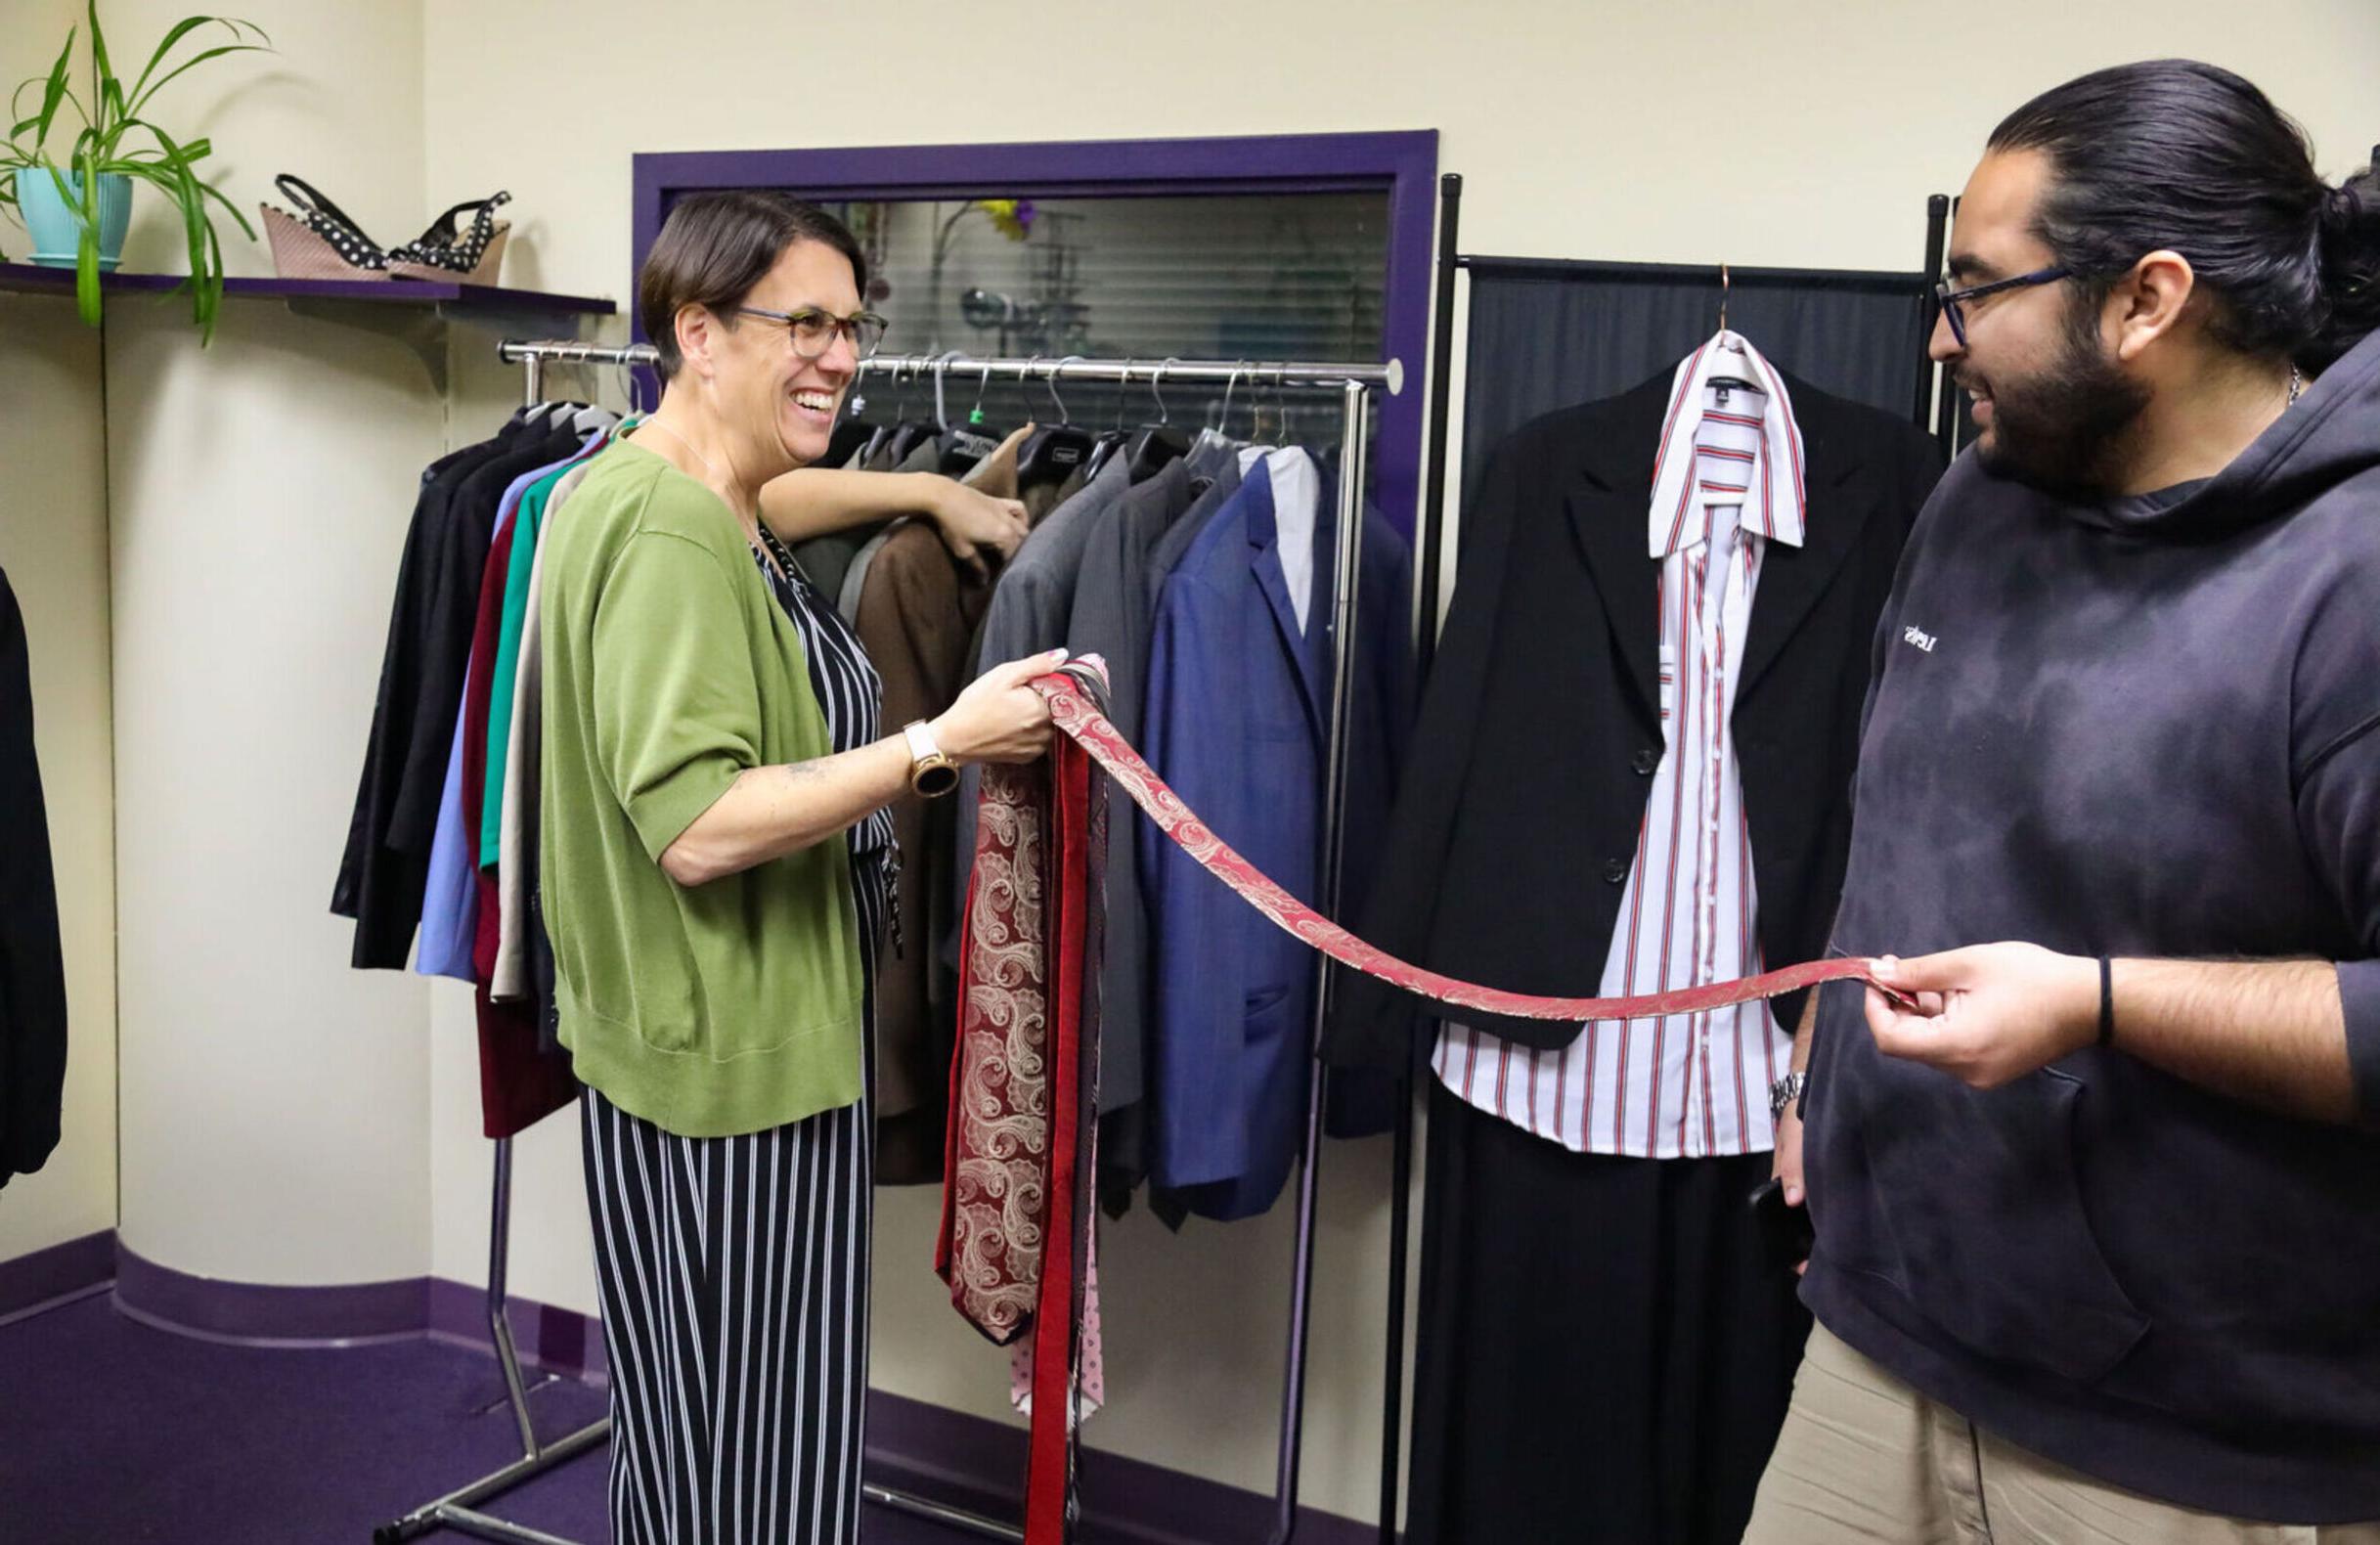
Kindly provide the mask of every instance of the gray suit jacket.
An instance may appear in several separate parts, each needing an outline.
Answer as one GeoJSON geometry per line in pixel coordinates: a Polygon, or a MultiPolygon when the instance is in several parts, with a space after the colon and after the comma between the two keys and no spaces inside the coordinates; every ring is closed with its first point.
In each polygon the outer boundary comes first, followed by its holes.
{"type": "MultiPolygon", "coordinates": [[[[1101,654],[1110,666],[1110,718],[1126,741],[1138,745],[1154,611],[1149,572],[1153,551],[1174,525],[1216,509],[1240,485],[1237,457],[1228,454],[1172,463],[1148,481],[1131,488],[1090,528],[1076,582],[1065,640],[1072,652],[1101,654]],[[1211,481],[1198,473],[1201,467],[1221,473],[1211,481]]],[[[1106,877],[1107,929],[1102,972],[1101,1110],[1122,1110],[1142,1099],[1148,996],[1148,928],[1140,897],[1135,833],[1141,816],[1127,803],[1111,811],[1106,877]]],[[[1102,1169],[1139,1170],[1136,1145],[1119,1134],[1103,1132],[1102,1169]]]]}
{"type": "MultiPolygon", "coordinates": [[[[1131,489],[1125,467],[1114,461],[1073,499],[1060,506],[1033,529],[999,576],[983,627],[981,640],[967,678],[971,681],[989,667],[1066,644],[1076,583],[1085,547],[1097,518],[1131,489]]],[[[971,766],[962,772],[958,801],[958,872],[963,878],[972,866],[976,836],[975,811],[980,788],[980,772],[971,766]]],[[[957,961],[956,916],[945,945],[945,959],[957,961]]]]}

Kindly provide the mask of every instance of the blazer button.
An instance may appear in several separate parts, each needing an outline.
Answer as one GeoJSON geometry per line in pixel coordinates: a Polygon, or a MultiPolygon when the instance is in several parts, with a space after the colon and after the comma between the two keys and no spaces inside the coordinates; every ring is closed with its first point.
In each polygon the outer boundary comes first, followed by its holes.
{"type": "Polygon", "coordinates": [[[1652,776],[1657,770],[1660,760],[1659,753],[1650,747],[1637,750],[1631,762],[1632,771],[1640,776],[1652,776]]]}
{"type": "Polygon", "coordinates": [[[1626,879],[1629,865],[1623,861],[1615,858],[1607,861],[1603,868],[1603,875],[1607,882],[1614,885],[1621,884],[1626,879]]]}

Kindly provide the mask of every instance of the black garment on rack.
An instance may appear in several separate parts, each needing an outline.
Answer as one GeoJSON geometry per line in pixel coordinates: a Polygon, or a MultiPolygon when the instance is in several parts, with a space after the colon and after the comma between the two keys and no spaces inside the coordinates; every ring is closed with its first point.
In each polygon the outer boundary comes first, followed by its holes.
{"type": "MultiPolygon", "coordinates": [[[[1356,932],[1392,954],[1461,979],[1532,994],[1595,995],[1662,740],[1656,677],[1658,562],[1646,552],[1649,498],[1672,376],[1667,371],[1623,396],[1544,417],[1501,445],[1466,519],[1474,531],[1429,684],[1377,884],[1356,932]]],[[[1789,374],[1784,376],[1805,443],[1809,523],[1803,548],[1775,547],[1765,556],[1744,648],[1734,720],[1757,896],[1761,956],[1776,967],[1821,955],[1845,861],[1868,646],[1911,524],[1939,473],[1931,438],[1903,419],[1833,397],[1789,374]]],[[[1417,1002],[1385,983],[1351,973],[1342,979],[1324,1054],[1336,1064],[1403,1069],[1417,1002]]],[[[1475,1027],[1525,1046],[1553,1049],[1576,1038],[1578,1024],[1477,1014],[1475,1027]]],[[[1777,1000],[1779,1022],[1797,1021],[1800,995],[1777,1000]]]]}
{"type": "Polygon", "coordinates": [[[1768,1254],[1744,1199],[1770,1172],[1769,1154],[1662,1161],[1573,1152],[1467,1102],[1431,1080],[1420,1329],[1407,1539],[1413,1545],[1490,1545],[1556,1540],[1565,1545],[1739,1545],[1785,1410],[1811,1318],[1795,1297],[1794,1278],[1768,1254]]]}
{"type": "Polygon", "coordinates": [[[4,571],[0,571],[0,1187],[14,1174],[37,1171],[60,1140],[67,1035],[67,1010],[58,905],[46,811],[34,744],[28,646],[22,615],[4,571]]]}
{"type": "MultiPolygon", "coordinates": [[[[1468,374],[1463,421],[1465,508],[1477,491],[1490,452],[1522,424],[1564,407],[1613,396],[1688,355],[1713,333],[1719,316],[1719,287],[1706,271],[1666,266],[1475,257],[1464,260],[1471,275],[1468,357],[1476,364],[1468,374]]],[[[1751,339],[1770,361],[1825,392],[1906,419],[1924,347],[1925,299],[1930,280],[1917,274],[1734,270],[1725,299],[1729,326],[1751,339]]],[[[1458,537],[1468,552],[1469,522],[1458,537]]]]}
{"type": "MultiPolygon", "coordinates": [[[[1409,1537],[1418,1545],[1550,1538],[1614,1545],[1734,1545],[1783,1417],[1805,1326],[1785,1270],[1765,1258],[1744,1196],[1768,1170],[1767,1154],[1666,1160],[1574,1153],[1450,1095],[1432,1083],[1409,1537]]],[[[1624,396],[1542,417],[1498,446],[1466,520],[1473,527],[1374,898],[1357,931],[1397,955],[1473,982],[1560,996],[1597,993],[1663,739],[1656,674],[1659,559],[1648,556],[1645,522],[1673,374],[1665,371],[1624,396]]],[[[1910,526],[1938,473],[1932,440],[1904,419],[1785,376],[1806,455],[1806,543],[1765,552],[1739,677],[1734,723],[1765,962],[1781,965],[1821,954],[1842,878],[1869,647],[1910,526]]],[[[1415,1025],[1413,1002],[1372,979],[1347,975],[1325,1048],[1335,1061],[1402,1068],[1415,1025]]],[[[1578,1024],[1473,1016],[1476,1027],[1522,1045],[1553,1049],[1576,1038],[1578,1024]]],[[[1797,999],[1775,1009],[1790,1025],[1797,999]]]]}
{"type": "Polygon", "coordinates": [[[402,558],[366,758],[331,910],[357,923],[352,964],[358,968],[403,969],[420,917],[430,852],[472,640],[480,584],[501,497],[514,478],[573,454],[582,441],[574,428],[550,429],[544,410],[523,410],[493,439],[444,457],[425,470],[402,558]]]}

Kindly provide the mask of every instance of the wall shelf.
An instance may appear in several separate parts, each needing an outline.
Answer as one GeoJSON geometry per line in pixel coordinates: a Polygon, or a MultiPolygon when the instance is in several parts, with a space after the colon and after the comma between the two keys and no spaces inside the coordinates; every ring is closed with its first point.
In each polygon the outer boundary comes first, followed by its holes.
{"type": "MultiPolygon", "coordinates": [[[[295,314],[324,319],[395,337],[416,352],[440,393],[447,385],[446,330],[457,322],[499,333],[538,334],[551,332],[560,320],[616,314],[613,300],[455,282],[294,280],[276,278],[228,278],[225,298],[281,300],[295,314]]],[[[0,293],[73,295],[74,271],[28,264],[0,263],[0,293]]],[[[185,283],[181,276],[118,273],[102,277],[103,294],[167,294],[185,283]]]]}

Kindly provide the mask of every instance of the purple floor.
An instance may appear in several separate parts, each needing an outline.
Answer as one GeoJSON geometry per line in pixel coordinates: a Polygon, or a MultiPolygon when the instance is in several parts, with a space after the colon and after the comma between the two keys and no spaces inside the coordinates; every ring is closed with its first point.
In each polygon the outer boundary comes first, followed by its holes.
{"type": "MultiPolygon", "coordinates": [[[[226,1347],[150,1329],[115,1312],[103,1293],[0,1328],[0,1545],[370,1545],[374,1528],[518,1456],[518,1439],[493,1357],[426,1340],[331,1351],[226,1347]]],[[[485,1506],[492,1514],[588,1545],[608,1541],[603,1458],[591,1453],[485,1506]]],[[[560,1436],[603,1413],[602,1391],[563,1381],[537,1388],[530,1396],[542,1436],[560,1436]]],[[[954,1545],[971,1537],[871,1508],[863,1529],[867,1545],[954,1545]]],[[[449,1543],[465,1537],[441,1531],[423,1538],[449,1543]]]]}

